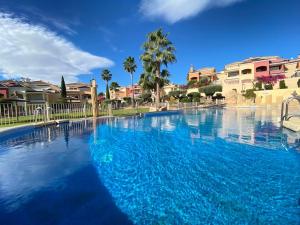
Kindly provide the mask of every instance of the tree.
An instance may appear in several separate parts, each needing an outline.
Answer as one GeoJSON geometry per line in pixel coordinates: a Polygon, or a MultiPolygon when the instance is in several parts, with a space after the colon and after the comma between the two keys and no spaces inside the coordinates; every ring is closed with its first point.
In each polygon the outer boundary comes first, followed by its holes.
{"type": "Polygon", "coordinates": [[[300,79],[298,79],[297,83],[298,89],[300,86],[300,79]]]}
{"type": "Polygon", "coordinates": [[[155,74],[156,80],[155,78],[156,94],[156,105],[157,109],[160,101],[160,88],[162,83],[160,79],[162,74],[161,69],[162,66],[166,66],[170,63],[176,62],[175,52],[175,48],[172,43],[168,38],[168,34],[163,33],[162,29],[158,29],[157,31],[151,32],[147,35],[147,39],[143,46],[144,52],[141,56],[143,63],[144,68],[152,68],[152,72],[155,74]]]}
{"type": "Polygon", "coordinates": [[[108,99],[110,99],[110,95],[108,86],[108,82],[111,80],[112,76],[111,72],[107,69],[104,69],[102,72],[101,76],[104,81],[106,81],[106,99],[110,100],[108,99]]]}
{"type": "Polygon", "coordinates": [[[258,90],[262,90],[263,88],[262,87],[262,83],[263,82],[259,81],[255,84],[255,89],[258,90]]]}
{"type": "Polygon", "coordinates": [[[126,58],[123,64],[124,70],[130,74],[131,79],[132,95],[132,105],[134,108],[134,91],[133,78],[133,74],[136,70],[137,66],[136,67],[135,61],[133,57],[129,56],[130,57],[126,58]]]}
{"type": "Polygon", "coordinates": [[[242,95],[247,99],[252,99],[253,101],[254,102],[255,102],[256,94],[255,93],[255,89],[246,89],[245,93],[242,95]]]}
{"type": "Polygon", "coordinates": [[[206,96],[213,96],[215,92],[222,92],[222,86],[220,85],[207,85],[209,86],[200,87],[199,90],[200,93],[205,93],[206,96]]]}
{"type": "Polygon", "coordinates": [[[265,90],[273,90],[273,85],[270,83],[266,83],[264,86],[265,90]]]}
{"type": "Polygon", "coordinates": [[[287,87],[285,83],[285,80],[280,80],[279,84],[279,88],[282,89],[287,89],[287,87]]]}
{"type": "Polygon", "coordinates": [[[61,97],[64,101],[66,99],[67,95],[66,87],[64,78],[62,75],[61,80],[61,97]]]}
{"type": "Polygon", "coordinates": [[[110,85],[110,90],[116,91],[120,90],[118,88],[120,87],[118,83],[116,82],[112,82],[110,85]]]}

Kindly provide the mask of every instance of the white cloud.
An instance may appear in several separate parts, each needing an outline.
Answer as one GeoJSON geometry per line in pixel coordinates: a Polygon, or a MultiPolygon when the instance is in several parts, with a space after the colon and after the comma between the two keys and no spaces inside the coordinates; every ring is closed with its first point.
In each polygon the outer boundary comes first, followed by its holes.
{"type": "Polygon", "coordinates": [[[17,18],[10,14],[0,13],[0,71],[5,78],[15,78],[23,76],[33,79],[40,79],[58,83],[62,74],[68,82],[76,81],[79,74],[89,74],[92,69],[107,67],[112,66],[113,62],[107,58],[96,56],[81,50],[62,37],[44,27],[30,24],[19,18],[17,18]]]}
{"type": "Polygon", "coordinates": [[[214,7],[224,7],[237,2],[244,1],[242,0],[142,0],[140,7],[140,10],[143,15],[150,19],[161,18],[169,23],[174,23],[187,18],[192,17],[200,13],[209,8],[214,7]]]}

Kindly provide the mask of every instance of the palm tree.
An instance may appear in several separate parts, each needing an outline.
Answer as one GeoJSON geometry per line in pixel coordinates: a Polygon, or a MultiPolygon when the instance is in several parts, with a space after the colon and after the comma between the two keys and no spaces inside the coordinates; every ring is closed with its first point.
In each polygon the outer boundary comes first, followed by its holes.
{"type": "Polygon", "coordinates": [[[111,82],[110,86],[110,90],[117,91],[119,90],[117,89],[121,86],[116,82],[111,82]]]}
{"type": "Polygon", "coordinates": [[[110,95],[108,86],[108,82],[111,80],[112,76],[111,72],[107,69],[104,69],[102,72],[101,76],[104,81],[106,81],[106,99],[110,100],[108,99],[110,99],[110,95]]]}
{"type": "Polygon", "coordinates": [[[158,84],[161,89],[163,87],[170,82],[168,78],[169,78],[170,74],[168,70],[164,69],[161,72],[161,77],[159,78],[157,78],[153,72],[153,69],[151,68],[144,68],[144,72],[140,75],[139,84],[142,88],[144,91],[154,93],[156,88],[156,84],[158,84]]]}
{"type": "Polygon", "coordinates": [[[136,70],[137,66],[135,63],[135,61],[133,57],[129,56],[130,57],[126,58],[123,64],[124,70],[129,73],[131,78],[132,94],[132,105],[134,108],[134,93],[133,78],[133,74],[136,70]]]}
{"type": "Polygon", "coordinates": [[[142,59],[144,67],[152,67],[156,78],[156,107],[158,107],[160,100],[160,89],[161,67],[166,66],[170,63],[176,62],[175,52],[175,48],[172,43],[168,38],[168,34],[163,33],[162,29],[158,29],[157,31],[151,32],[147,35],[147,40],[143,46],[144,52],[141,56],[141,61],[142,59]]]}

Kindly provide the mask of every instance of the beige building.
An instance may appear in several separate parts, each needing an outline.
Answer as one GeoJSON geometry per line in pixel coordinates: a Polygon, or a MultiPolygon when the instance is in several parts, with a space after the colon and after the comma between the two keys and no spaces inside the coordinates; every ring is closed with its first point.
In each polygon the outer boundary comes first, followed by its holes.
{"type": "Polygon", "coordinates": [[[222,90],[224,96],[228,95],[229,92],[235,91],[239,93],[247,89],[249,89],[253,88],[254,74],[254,64],[251,62],[243,61],[245,62],[237,62],[229,64],[226,65],[223,73],[218,73],[218,78],[223,88],[223,92],[222,90]]]}
{"type": "Polygon", "coordinates": [[[70,84],[66,84],[67,98],[72,102],[82,102],[82,103],[91,101],[91,86],[90,84],[80,83],[68,83],[70,84]]]}
{"type": "Polygon", "coordinates": [[[198,82],[202,79],[200,78],[206,78],[211,82],[215,80],[216,80],[216,69],[213,67],[202,68],[196,71],[192,65],[189,70],[188,77],[188,81],[194,81],[198,82]]]}
{"type": "Polygon", "coordinates": [[[132,98],[132,91],[134,94],[134,98],[138,98],[142,93],[142,89],[140,85],[135,84],[134,86],[133,84],[133,90],[131,86],[125,87],[120,87],[116,90],[110,90],[110,99],[115,100],[122,100],[127,97],[128,99],[128,97],[132,98]]]}
{"type": "Polygon", "coordinates": [[[163,88],[163,95],[167,95],[172,91],[176,91],[180,90],[180,86],[175,84],[168,84],[167,86],[166,84],[163,88]]]}

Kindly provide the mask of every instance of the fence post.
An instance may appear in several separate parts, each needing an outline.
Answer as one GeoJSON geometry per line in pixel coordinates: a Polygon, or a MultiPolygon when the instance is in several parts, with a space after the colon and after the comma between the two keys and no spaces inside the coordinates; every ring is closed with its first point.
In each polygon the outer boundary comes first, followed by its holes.
{"type": "Polygon", "coordinates": [[[109,116],[113,116],[112,110],[112,106],[111,103],[108,103],[108,114],[109,116]]]}
{"type": "Polygon", "coordinates": [[[92,108],[93,117],[96,118],[98,115],[97,98],[97,88],[96,81],[94,78],[92,81],[91,92],[92,108]]]}
{"type": "Polygon", "coordinates": [[[46,122],[49,122],[50,120],[49,113],[50,105],[49,107],[49,102],[47,101],[45,102],[46,116],[46,122]]]}
{"type": "Polygon", "coordinates": [[[87,118],[87,103],[85,100],[83,109],[84,113],[84,117],[87,118]]]}

